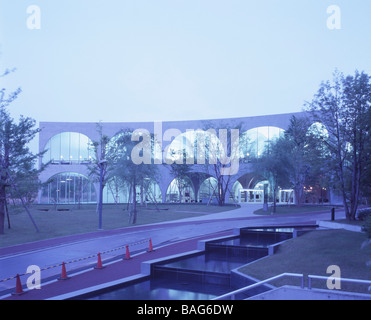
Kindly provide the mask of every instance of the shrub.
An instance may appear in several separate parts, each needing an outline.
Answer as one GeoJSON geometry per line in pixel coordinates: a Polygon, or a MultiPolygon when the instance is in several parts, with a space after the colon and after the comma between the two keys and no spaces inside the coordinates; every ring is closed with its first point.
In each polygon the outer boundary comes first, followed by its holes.
{"type": "Polygon", "coordinates": [[[371,208],[364,208],[366,209],[361,209],[357,211],[357,219],[363,221],[365,221],[367,217],[370,217],[371,215],[371,208]]]}

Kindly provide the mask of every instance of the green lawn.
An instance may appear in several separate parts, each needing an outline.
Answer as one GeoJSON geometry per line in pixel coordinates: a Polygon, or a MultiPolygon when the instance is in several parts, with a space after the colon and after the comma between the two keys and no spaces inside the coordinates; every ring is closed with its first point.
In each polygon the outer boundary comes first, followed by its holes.
{"type": "MultiPolygon", "coordinates": [[[[58,210],[65,209],[69,209],[69,211],[57,211],[54,206],[44,205],[36,205],[31,207],[30,211],[40,231],[38,234],[36,231],[23,207],[19,207],[15,208],[9,205],[11,229],[7,229],[7,219],[5,222],[5,234],[0,235],[0,247],[10,246],[17,244],[82,233],[95,232],[98,228],[98,214],[96,211],[96,205],[84,205],[80,210],[75,206],[58,206],[58,210]],[[45,209],[49,211],[40,211],[45,209]]],[[[137,225],[141,225],[169,221],[226,211],[235,209],[235,206],[227,206],[221,207],[212,205],[208,206],[199,204],[160,204],[158,212],[155,207],[149,204],[147,208],[138,206],[137,225]]],[[[103,229],[108,230],[132,226],[128,221],[129,215],[125,205],[104,205],[103,210],[103,229]]]]}
{"type": "MultiPolygon", "coordinates": [[[[281,245],[277,253],[240,269],[240,271],[260,280],[263,280],[285,272],[326,276],[330,276],[326,272],[329,265],[338,265],[341,270],[341,277],[346,278],[350,278],[371,280],[371,265],[367,266],[367,262],[371,261],[371,244],[361,249],[362,244],[366,239],[366,234],[342,230],[319,230],[307,233],[297,238],[289,240],[281,245]]],[[[369,293],[366,285],[353,285],[342,283],[342,289],[360,291],[369,293]]],[[[299,281],[286,279],[278,281],[272,284],[279,286],[286,284],[290,284],[299,285],[299,281]]],[[[313,281],[314,287],[319,287],[326,288],[326,281],[318,281],[313,281]]]]}

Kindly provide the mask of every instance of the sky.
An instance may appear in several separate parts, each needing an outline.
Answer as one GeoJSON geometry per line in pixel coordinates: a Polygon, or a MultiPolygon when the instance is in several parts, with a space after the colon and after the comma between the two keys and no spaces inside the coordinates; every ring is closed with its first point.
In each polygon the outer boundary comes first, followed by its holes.
{"type": "Polygon", "coordinates": [[[114,122],[187,120],[243,117],[301,111],[305,101],[311,100],[322,82],[331,79],[335,69],[351,75],[357,69],[371,74],[371,1],[367,0],[261,0],[50,0],[0,0],[0,74],[7,69],[17,68],[15,72],[1,78],[0,88],[5,88],[10,92],[21,86],[22,94],[8,107],[14,118],[22,114],[38,121],[95,122],[114,122]],[[336,5],[340,10],[341,29],[328,29],[328,19],[333,16],[326,11],[330,5],[336,5]],[[32,15],[26,8],[35,4],[40,10],[40,29],[30,29],[28,24],[32,15]]]}

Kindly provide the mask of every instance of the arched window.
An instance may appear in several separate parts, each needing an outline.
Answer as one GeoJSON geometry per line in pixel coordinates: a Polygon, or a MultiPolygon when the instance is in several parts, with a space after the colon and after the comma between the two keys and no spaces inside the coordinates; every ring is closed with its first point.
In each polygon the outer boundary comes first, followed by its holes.
{"type": "Polygon", "coordinates": [[[170,184],[167,190],[166,197],[166,202],[177,203],[183,203],[194,202],[195,200],[195,195],[193,186],[191,180],[187,177],[179,179],[174,179],[170,184]]]}
{"type": "Polygon", "coordinates": [[[241,158],[258,157],[263,153],[266,148],[269,148],[271,142],[279,138],[284,132],[284,130],[277,127],[266,126],[262,127],[259,127],[251,129],[242,134],[240,140],[240,152],[241,158]]]}
{"type": "Polygon", "coordinates": [[[52,137],[47,143],[45,147],[46,152],[43,157],[43,163],[46,163],[50,161],[55,164],[66,164],[89,163],[95,156],[91,141],[86,135],[76,132],[62,132],[52,137]]]}
{"type": "Polygon", "coordinates": [[[206,131],[202,130],[190,130],[175,137],[169,146],[167,146],[164,158],[169,160],[175,162],[181,158],[183,158],[183,163],[185,163],[185,157],[195,159],[192,161],[196,164],[215,163],[220,155],[224,153],[223,145],[218,138],[218,131],[216,130],[210,129],[206,131]]]}
{"type": "MultiPolygon", "coordinates": [[[[243,189],[243,187],[241,183],[237,180],[233,185],[232,188],[232,192],[230,193],[230,197],[229,202],[234,203],[238,202],[239,198],[239,190],[243,189]]],[[[243,202],[245,202],[244,200],[243,202]]]]}
{"type": "Polygon", "coordinates": [[[200,202],[207,203],[216,202],[218,190],[218,184],[217,180],[213,177],[209,177],[202,182],[199,189],[198,196],[200,202]]]}
{"type": "Polygon", "coordinates": [[[53,176],[49,179],[47,184],[43,187],[41,196],[40,203],[55,204],[67,204],[90,203],[96,203],[97,199],[96,192],[93,183],[89,179],[82,175],[77,173],[69,172],[60,173],[53,176]]]}
{"type": "Polygon", "coordinates": [[[329,139],[329,133],[325,125],[319,122],[315,122],[308,128],[307,132],[307,136],[312,137],[313,137],[315,142],[312,146],[313,147],[317,149],[322,155],[330,155],[330,151],[327,147],[326,143],[329,139]]]}
{"type": "Polygon", "coordinates": [[[327,129],[324,124],[323,124],[319,122],[314,122],[308,129],[308,134],[312,134],[318,138],[326,139],[325,140],[329,138],[329,134],[327,129]]]}

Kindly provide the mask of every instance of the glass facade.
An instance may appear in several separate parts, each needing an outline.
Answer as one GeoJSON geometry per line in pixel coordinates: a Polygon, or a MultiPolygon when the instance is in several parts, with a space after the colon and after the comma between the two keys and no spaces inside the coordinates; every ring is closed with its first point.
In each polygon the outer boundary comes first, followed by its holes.
{"type": "Polygon", "coordinates": [[[184,178],[182,179],[174,179],[170,184],[167,190],[166,197],[166,202],[177,203],[182,203],[195,202],[195,194],[193,186],[191,180],[188,178],[184,178]]]}
{"type": "Polygon", "coordinates": [[[208,203],[209,201],[211,202],[216,199],[216,195],[218,191],[218,184],[217,180],[213,177],[209,177],[202,182],[199,189],[198,195],[198,199],[204,203],[208,203]],[[210,199],[211,196],[211,201],[210,199]]]}
{"type": "Polygon", "coordinates": [[[95,156],[91,141],[86,135],[76,132],[63,132],[52,137],[47,143],[45,147],[46,152],[43,157],[43,163],[51,162],[53,164],[80,164],[89,163],[95,156]]]}
{"type": "MultiPolygon", "coordinates": [[[[199,159],[200,163],[210,158],[208,152],[210,150],[214,151],[222,147],[218,138],[216,135],[211,135],[209,132],[200,130],[192,131],[192,130],[177,136],[179,137],[174,138],[167,150],[166,157],[174,161],[178,160],[182,155],[184,150],[187,152],[187,156],[195,156],[195,163],[198,163],[197,156],[202,157],[199,159]],[[200,151],[196,149],[200,147],[200,151]]],[[[284,134],[284,130],[278,127],[269,126],[257,127],[240,134],[240,158],[248,158],[253,156],[258,157],[263,153],[266,148],[269,148],[270,143],[284,134]]]]}
{"type": "MultiPolygon", "coordinates": [[[[90,203],[97,202],[98,198],[93,183],[86,177],[77,173],[67,172],[54,175],[42,190],[40,203],[90,203]]],[[[72,164],[89,164],[95,157],[92,141],[84,134],[76,132],[62,132],[50,138],[45,147],[46,152],[43,157],[43,163],[47,163],[67,165],[72,164]]],[[[216,150],[220,147],[218,137],[202,130],[191,130],[180,135],[174,139],[168,148],[165,156],[175,161],[181,156],[184,150],[188,153],[187,156],[194,156],[194,163],[208,163],[209,157],[207,150],[216,150]]],[[[215,199],[217,190],[217,179],[210,177],[202,182],[197,189],[197,194],[190,178],[174,179],[167,188],[165,202],[182,202],[209,201],[210,197],[215,199]]],[[[240,134],[240,146],[241,158],[245,161],[254,156],[259,157],[270,144],[284,133],[283,129],[276,127],[266,126],[251,129],[240,134]]],[[[116,178],[112,178],[106,185],[103,191],[103,203],[127,203],[131,198],[129,186],[121,183],[116,178]]],[[[136,195],[138,202],[162,202],[162,197],[159,185],[154,181],[145,181],[142,186],[137,186],[136,195]]],[[[244,183],[241,181],[234,184],[230,191],[230,200],[236,201],[239,195],[239,191],[244,183]]],[[[112,137],[108,147],[114,147],[120,135],[112,137]]],[[[318,130],[318,123],[311,130],[318,130]]],[[[262,189],[259,184],[253,189],[262,189]]],[[[85,171],[76,170],[80,173],[85,171]]]]}
{"type": "MultiPolygon", "coordinates": [[[[214,134],[207,131],[199,130],[190,130],[185,133],[181,134],[174,138],[170,145],[168,146],[167,151],[165,155],[166,159],[168,159],[175,162],[185,155],[189,158],[194,158],[194,163],[202,164],[207,163],[212,159],[216,159],[219,154],[219,150],[223,150],[223,147],[217,135],[214,134]]],[[[185,162],[184,158],[183,160],[184,164],[185,162]]]]}
{"type": "Polygon", "coordinates": [[[67,204],[90,203],[97,203],[97,197],[95,189],[93,183],[89,181],[89,179],[84,176],[80,174],[69,172],[65,172],[56,175],[50,178],[48,182],[42,189],[40,203],[51,204],[67,204]]]}
{"type": "MultiPolygon", "coordinates": [[[[117,178],[112,178],[106,185],[103,191],[103,203],[127,203],[131,201],[130,188],[128,184],[122,184],[117,178]]],[[[136,186],[136,199],[138,203],[162,203],[162,198],[161,191],[159,185],[155,181],[151,180],[145,180],[142,186],[136,186]]]]}
{"type": "Polygon", "coordinates": [[[326,128],[323,124],[319,122],[314,122],[308,129],[308,134],[312,134],[315,136],[320,137],[318,138],[322,137],[326,139],[330,138],[329,137],[329,134],[327,129],[326,128]]]}
{"type": "Polygon", "coordinates": [[[263,127],[259,127],[251,129],[242,134],[240,140],[240,148],[241,158],[258,157],[263,153],[266,148],[269,148],[271,142],[280,137],[284,133],[283,129],[276,127],[267,126],[263,127]]]}
{"type": "MultiPolygon", "coordinates": [[[[230,192],[230,197],[229,201],[232,203],[237,203],[239,200],[239,190],[243,189],[243,187],[241,183],[237,180],[233,185],[232,190],[232,192],[230,192]]],[[[247,201],[242,201],[245,202],[247,201]]]]}

